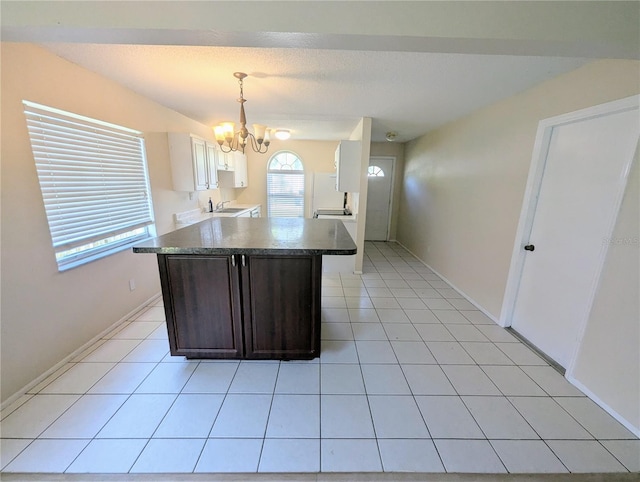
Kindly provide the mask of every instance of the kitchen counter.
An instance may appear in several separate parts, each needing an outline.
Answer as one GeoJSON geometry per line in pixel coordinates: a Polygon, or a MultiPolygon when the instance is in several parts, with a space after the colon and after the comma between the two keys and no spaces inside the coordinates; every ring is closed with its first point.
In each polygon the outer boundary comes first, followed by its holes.
{"type": "Polygon", "coordinates": [[[193,358],[273,359],[287,360],[316,358],[320,353],[322,255],[353,255],[357,247],[341,221],[329,219],[215,217],[136,245],[132,250],[136,253],[153,253],[157,255],[171,354],[193,358]]]}
{"type": "Polygon", "coordinates": [[[226,210],[203,211],[200,209],[194,209],[174,214],[174,218],[175,228],[178,229],[215,217],[252,217],[251,212],[255,210],[261,210],[261,204],[237,204],[234,202],[225,206],[226,210]],[[234,209],[234,212],[229,212],[228,209],[234,209]]]}
{"type": "Polygon", "coordinates": [[[350,255],[356,253],[356,245],[341,221],[329,219],[275,218],[214,217],[166,234],[136,245],[132,250],[136,253],[176,254],[261,254],[350,255]]]}

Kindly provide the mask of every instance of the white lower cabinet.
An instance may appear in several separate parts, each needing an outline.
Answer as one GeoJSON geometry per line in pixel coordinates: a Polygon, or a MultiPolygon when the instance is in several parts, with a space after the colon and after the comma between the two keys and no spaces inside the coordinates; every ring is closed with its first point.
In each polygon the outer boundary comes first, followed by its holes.
{"type": "MultiPolygon", "coordinates": [[[[322,263],[323,273],[348,273],[353,274],[355,271],[355,261],[356,255],[322,255],[323,260],[322,263]]],[[[347,217],[347,220],[341,220],[352,238],[354,242],[356,242],[357,232],[357,225],[355,217],[347,217]]]]}

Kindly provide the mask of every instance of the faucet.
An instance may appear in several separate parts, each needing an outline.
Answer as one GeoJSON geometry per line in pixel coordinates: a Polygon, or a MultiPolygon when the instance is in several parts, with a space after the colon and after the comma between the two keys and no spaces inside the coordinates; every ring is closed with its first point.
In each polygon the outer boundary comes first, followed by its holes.
{"type": "Polygon", "coordinates": [[[216,203],[216,211],[219,211],[223,209],[225,203],[229,203],[231,201],[221,201],[216,203]]]}

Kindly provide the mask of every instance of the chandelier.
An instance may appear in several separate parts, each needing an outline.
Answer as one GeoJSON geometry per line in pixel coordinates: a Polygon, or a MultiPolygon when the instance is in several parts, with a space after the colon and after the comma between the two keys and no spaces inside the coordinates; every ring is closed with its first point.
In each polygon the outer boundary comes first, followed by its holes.
{"type": "Polygon", "coordinates": [[[241,151],[243,154],[248,143],[252,149],[258,153],[266,153],[270,144],[269,131],[265,125],[257,124],[253,124],[254,134],[250,133],[246,127],[246,117],[244,107],[246,100],[243,96],[243,79],[247,77],[247,74],[240,72],[236,72],[232,75],[238,79],[240,88],[240,97],[237,101],[241,104],[240,113],[240,129],[236,132],[234,122],[224,122],[214,127],[214,131],[217,142],[223,152],[241,151]]]}

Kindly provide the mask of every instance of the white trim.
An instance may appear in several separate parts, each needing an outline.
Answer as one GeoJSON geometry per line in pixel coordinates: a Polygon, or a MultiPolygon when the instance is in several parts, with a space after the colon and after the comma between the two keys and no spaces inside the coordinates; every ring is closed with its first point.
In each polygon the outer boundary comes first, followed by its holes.
{"type": "Polygon", "coordinates": [[[467,295],[464,291],[460,289],[443,275],[420,258],[408,248],[398,241],[397,243],[405,249],[411,254],[426,267],[432,271],[459,293],[468,301],[476,307],[480,311],[497,324],[499,324],[495,316],[490,313],[485,309],[477,302],[467,295]]]}
{"type": "Polygon", "coordinates": [[[566,375],[566,379],[573,385],[585,394],[585,395],[609,414],[637,437],[640,438],[640,428],[636,427],[603,401],[584,385],[572,376],[566,375]]]}
{"type": "MultiPolygon", "coordinates": [[[[568,370],[565,373],[565,379],[582,392],[604,410],[624,426],[637,437],[640,438],[640,428],[636,427],[604,402],[583,384],[570,374],[568,370]]],[[[492,320],[498,324],[500,324],[495,318],[461,290],[452,283],[444,276],[432,267],[426,263],[405,246],[398,242],[398,244],[412,254],[415,258],[449,284],[467,299],[471,303],[492,320]]]]}
{"type": "MultiPolygon", "coordinates": [[[[520,216],[515,238],[510,265],[500,317],[498,324],[503,327],[511,326],[513,311],[515,307],[525,256],[522,247],[526,242],[531,231],[539,193],[552,130],[554,127],[573,122],[616,112],[637,108],[640,101],[640,95],[633,96],[546,119],[540,121],[538,127],[520,216]]],[[[622,188],[623,194],[628,174],[628,170],[622,188]]],[[[602,267],[601,265],[597,275],[599,275],[602,267]]]]}
{"type": "Polygon", "coordinates": [[[74,351],[51,368],[23,387],[4,401],[0,406],[0,411],[4,410],[20,398],[28,393],[28,391],[44,381],[48,377],[57,371],[84,351],[128,320],[132,318],[135,314],[160,297],[161,293],[157,293],[137,307],[125,315],[120,319],[74,351]]]}

